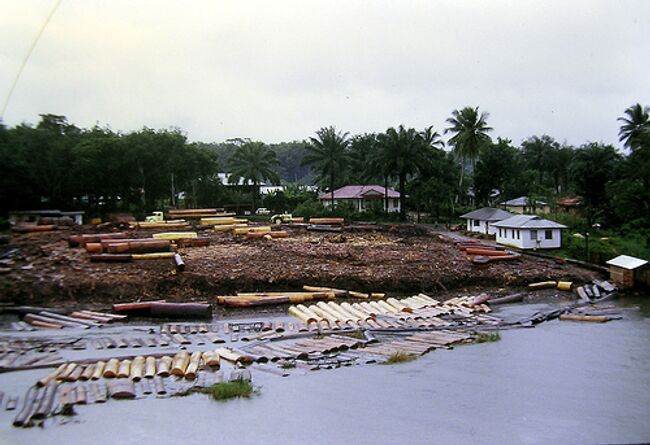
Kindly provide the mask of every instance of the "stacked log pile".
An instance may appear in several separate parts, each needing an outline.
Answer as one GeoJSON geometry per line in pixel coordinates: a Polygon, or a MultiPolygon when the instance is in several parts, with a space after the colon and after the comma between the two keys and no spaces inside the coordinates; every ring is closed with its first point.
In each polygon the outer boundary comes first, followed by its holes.
{"type": "Polygon", "coordinates": [[[500,247],[483,243],[477,240],[470,240],[468,241],[461,241],[456,243],[456,246],[459,251],[464,252],[469,261],[477,265],[503,261],[507,261],[516,260],[521,258],[521,254],[506,250],[500,247]]]}

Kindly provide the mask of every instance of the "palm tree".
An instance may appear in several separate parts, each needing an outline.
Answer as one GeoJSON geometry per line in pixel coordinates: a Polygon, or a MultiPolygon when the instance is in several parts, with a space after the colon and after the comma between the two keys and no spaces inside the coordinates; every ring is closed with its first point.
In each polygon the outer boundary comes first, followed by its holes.
{"type": "Polygon", "coordinates": [[[376,162],[384,165],[383,172],[389,172],[394,176],[398,178],[398,185],[400,196],[400,218],[406,221],[405,194],[405,185],[407,177],[416,173],[430,162],[429,151],[424,138],[421,133],[412,128],[406,129],[402,124],[396,129],[391,127],[384,133],[377,136],[379,148],[380,148],[376,162]]]}
{"type": "Polygon", "coordinates": [[[253,197],[253,207],[256,208],[257,197],[260,183],[266,180],[279,185],[280,179],[274,168],[278,163],[275,152],[271,150],[262,142],[247,142],[237,147],[229,159],[230,173],[229,182],[236,184],[241,178],[244,184],[250,183],[254,186],[253,197]]]}
{"type": "Polygon", "coordinates": [[[487,134],[493,129],[487,125],[486,121],[489,114],[484,112],[479,114],[478,108],[466,107],[460,110],[454,110],[451,117],[446,120],[451,126],[445,129],[444,133],[451,133],[454,135],[448,140],[449,144],[453,146],[455,154],[461,159],[462,165],[459,186],[461,188],[463,180],[466,160],[470,160],[474,170],[476,160],[479,154],[480,148],[484,143],[490,140],[487,134]]]}
{"type": "Polygon", "coordinates": [[[331,195],[332,208],[334,208],[334,190],[336,179],[345,173],[348,157],[347,152],[347,148],[349,144],[348,133],[342,133],[336,130],[335,126],[324,127],[316,131],[316,137],[310,137],[310,144],[306,147],[307,153],[302,160],[301,165],[311,165],[318,173],[317,181],[322,184],[328,183],[331,195]]]}
{"type": "Polygon", "coordinates": [[[640,135],[645,132],[650,132],[650,107],[647,106],[643,107],[638,103],[626,109],[624,113],[627,116],[619,117],[617,120],[623,123],[619,131],[619,141],[624,141],[624,145],[633,150],[636,148],[640,135]]]}

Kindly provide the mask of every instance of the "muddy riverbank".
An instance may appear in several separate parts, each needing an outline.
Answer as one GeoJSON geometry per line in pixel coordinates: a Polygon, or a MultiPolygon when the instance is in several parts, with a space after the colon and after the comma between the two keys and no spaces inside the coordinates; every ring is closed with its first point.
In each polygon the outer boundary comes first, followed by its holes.
{"type": "MultiPolygon", "coordinates": [[[[179,249],[187,266],[185,272],[177,272],[169,261],[143,261],[123,264],[91,263],[84,249],[67,247],[67,238],[73,231],[64,231],[14,236],[9,245],[3,246],[2,252],[13,252],[0,267],[0,288],[2,300],[24,304],[79,301],[91,304],[164,296],[167,300],[211,300],[215,295],[243,291],[298,289],[305,284],[397,293],[454,291],[471,286],[515,286],[548,279],[590,280],[594,273],[549,260],[525,256],[520,260],[480,266],[473,265],[455,248],[453,240],[418,227],[396,225],[392,226],[378,226],[370,230],[335,233],[313,233],[302,228],[288,227],[290,238],[271,241],[258,239],[250,240],[228,234],[202,233],[211,239],[211,246],[179,249]]],[[[129,234],[134,237],[152,236],[150,232],[134,231],[129,234]]]]}

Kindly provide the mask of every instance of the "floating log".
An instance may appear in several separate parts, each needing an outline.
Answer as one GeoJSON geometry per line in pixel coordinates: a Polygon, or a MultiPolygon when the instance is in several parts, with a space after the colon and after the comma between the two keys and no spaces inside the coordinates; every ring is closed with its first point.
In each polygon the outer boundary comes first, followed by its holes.
{"type": "Polygon", "coordinates": [[[152,317],[173,318],[212,318],[212,308],[210,304],[194,303],[160,303],[156,302],[151,304],[150,309],[150,314],[152,317]]]}
{"type": "Polygon", "coordinates": [[[32,413],[34,405],[39,389],[33,386],[28,389],[24,398],[23,404],[21,409],[18,413],[13,422],[13,426],[19,427],[23,426],[28,420],[32,413]]]}
{"type": "Polygon", "coordinates": [[[491,298],[488,300],[488,304],[493,305],[504,304],[516,302],[523,301],[525,294],[523,293],[516,293],[514,294],[502,297],[495,298],[491,298]]]}
{"type": "Polygon", "coordinates": [[[594,280],[593,283],[604,290],[607,293],[611,293],[615,291],[616,287],[612,285],[609,281],[606,281],[594,280]]]}
{"type": "Polygon", "coordinates": [[[191,354],[190,358],[189,363],[186,370],[184,375],[186,379],[191,380],[195,380],[197,375],[198,369],[203,353],[199,351],[196,351],[191,354]]]}
{"type": "Polygon", "coordinates": [[[111,358],[106,364],[103,371],[103,377],[106,378],[116,378],[118,374],[120,362],[117,358],[111,358]]]}
{"type": "Polygon", "coordinates": [[[74,388],[74,404],[87,404],[87,394],[86,387],[82,384],[80,384],[74,388]]]}
{"type": "Polygon", "coordinates": [[[123,320],[127,318],[127,316],[126,315],[122,315],[106,313],[84,310],[79,312],[94,316],[103,318],[107,318],[115,320],[123,320]]]}
{"type": "Polygon", "coordinates": [[[70,317],[47,311],[41,311],[38,315],[52,319],[58,320],[74,324],[79,325],[90,327],[98,327],[101,325],[98,323],[93,321],[76,319],[72,317],[70,317]]]}
{"type": "Polygon", "coordinates": [[[94,370],[92,375],[91,376],[91,380],[98,380],[103,375],[106,364],[104,361],[98,361],[94,366],[94,370]]]}
{"type": "Polygon", "coordinates": [[[43,327],[53,329],[60,329],[64,327],[82,327],[79,324],[66,322],[42,316],[35,314],[25,314],[24,320],[34,326],[43,327]]]}
{"type": "Polygon", "coordinates": [[[543,289],[554,288],[558,285],[556,281],[548,281],[544,282],[541,282],[528,284],[528,288],[531,290],[539,290],[543,289]]]}
{"type": "Polygon", "coordinates": [[[68,378],[77,367],[78,366],[76,363],[72,362],[66,365],[66,367],[57,377],[58,380],[66,381],[68,378]]]}
{"type": "Polygon", "coordinates": [[[220,357],[217,351],[208,351],[203,353],[203,360],[206,365],[214,369],[219,369],[220,367],[220,357]]]}
{"type": "Polygon", "coordinates": [[[157,303],[165,303],[165,300],[152,300],[154,301],[149,301],[129,303],[121,303],[112,305],[112,310],[116,312],[148,312],[151,308],[152,304],[157,303]]]}
{"type": "Polygon", "coordinates": [[[581,300],[585,302],[589,302],[591,301],[588,296],[584,288],[584,287],[581,286],[576,288],[576,291],[581,300]]]}
{"type": "Polygon", "coordinates": [[[43,419],[47,417],[52,411],[56,394],[58,388],[58,384],[54,381],[50,381],[45,388],[43,396],[40,403],[32,415],[32,419],[43,419]]]}
{"type": "Polygon", "coordinates": [[[184,376],[190,361],[190,357],[188,351],[180,351],[175,355],[172,363],[171,372],[174,375],[180,376],[184,376]]]}
{"type": "Polygon", "coordinates": [[[309,223],[314,224],[337,225],[343,225],[345,222],[344,218],[330,218],[325,217],[321,218],[311,218],[309,219],[309,223]]]}
{"type": "Polygon", "coordinates": [[[564,314],[559,316],[559,319],[565,321],[571,321],[594,322],[598,322],[600,323],[610,321],[610,318],[606,316],[600,316],[580,315],[564,314]]]}
{"type": "Polygon", "coordinates": [[[153,380],[154,385],[155,389],[157,395],[164,395],[167,393],[163,379],[159,376],[155,376],[153,380]]]}
{"type": "Polygon", "coordinates": [[[110,380],[108,384],[108,389],[110,396],[115,399],[131,399],[135,398],[136,394],[134,383],[128,379],[110,380]]]}
{"type": "Polygon", "coordinates": [[[219,348],[215,350],[215,351],[220,357],[231,362],[236,363],[249,364],[253,362],[252,358],[248,356],[234,351],[226,348],[219,348]]]}
{"type": "Polygon", "coordinates": [[[107,400],[107,395],[106,397],[107,389],[104,384],[91,383],[90,388],[91,393],[96,404],[97,403],[105,403],[107,400]]]}
{"type": "Polygon", "coordinates": [[[133,359],[131,365],[130,374],[130,378],[135,382],[139,381],[142,379],[144,372],[145,360],[145,356],[138,356],[133,359]]]}
{"type": "Polygon", "coordinates": [[[158,369],[156,375],[156,376],[161,377],[168,377],[170,374],[171,368],[173,361],[172,357],[168,356],[164,356],[160,358],[158,365],[158,369]]]}
{"type": "Polygon", "coordinates": [[[558,281],[557,285],[557,289],[563,291],[571,291],[573,286],[573,284],[572,282],[562,281],[558,281]]]}
{"type": "Polygon", "coordinates": [[[331,232],[338,233],[342,232],[342,227],[340,226],[327,225],[317,224],[310,224],[307,228],[308,231],[327,232],[331,232]]]}
{"type": "Polygon", "coordinates": [[[90,380],[95,370],[95,365],[90,365],[86,366],[86,367],[83,371],[79,377],[79,380],[85,381],[90,380]]]}
{"type": "Polygon", "coordinates": [[[70,317],[74,319],[90,320],[99,323],[104,323],[104,324],[113,322],[114,318],[102,317],[86,313],[85,312],[75,311],[70,314],[70,317]]]}
{"type": "Polygon", "coordinates": [[[128,359],[126,359],[121,361],[118,368],[117,377],[119,379],[128,378],[130,375],[130,373],[132,361],[128,359]]]}
{"type": "Polygon", "coordinates": [[[49,374],[38,381],[37,380],[36,386],[41,387],[47,386],[51,381],[55,381],[59,375],[63,372],[64,372],[67,367],[67,364],[61,364],[57,369],[49,374]]]}

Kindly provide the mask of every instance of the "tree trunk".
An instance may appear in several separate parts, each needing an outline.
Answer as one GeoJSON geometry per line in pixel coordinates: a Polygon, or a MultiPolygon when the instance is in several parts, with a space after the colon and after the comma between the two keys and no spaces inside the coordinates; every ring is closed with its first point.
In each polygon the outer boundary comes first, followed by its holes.
{"type": "Polygon", "coordinates": [[[459,184],[459,190],[456,194],[455,201],[457,204],[459,200],[460,190],[462,190],[462,186],[464,177],[464,171],[465,169],[464,164],[465,158],[461,156],[461,170],[459,184]]]}
{"type": "Polygon", "coordinates": [[[405,187],[405,175],[402,173],[400,173],[399,178],[399,182],[400,204],[400,218],[402,221],[406,221],[405,197],[404,191],[405,187]]]}
{"type": "Polygon", "coordinates": [[[176,196],[175,191],[174,174],[172,171],[171,176],[171,206],[174,208],[176,208],[176,204],[175,200],[176,196]]]}
{"type": "Polygon", "coordinates": [[[384,196],[384,210],[387,215],[388,213],[389,206],[388,199],[388,176],[386,175],[384,175],[384,183],[385,187],[384,196]]]}
{"type": "Polygon", "coordinates": [[[334,174],[333,169],[330,173],[330,183],[331,203],[331,210],[333,211],[335,207],[334,202],[334,174]]]}

